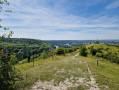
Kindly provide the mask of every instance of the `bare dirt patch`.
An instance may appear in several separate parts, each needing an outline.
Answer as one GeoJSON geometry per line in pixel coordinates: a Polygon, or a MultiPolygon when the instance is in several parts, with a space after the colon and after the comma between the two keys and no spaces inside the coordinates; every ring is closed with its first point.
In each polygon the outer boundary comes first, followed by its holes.
{"type": "Polygon", "coordinates": [[[96,81],[93,75],[92,76],[92,72],[91,72],[89,67],[86,61],[85,62],[88,69],[88,73],[90,74],[90,81],[88,83],[92,86],[87,90],[100,90],[97,83],[96,82],[96,81]]]}
{"type": "Polygon", "coordinates": [[[55,85],[54,84],[54,80],[49,81],[45,81],[43,82],[39,80],[36,82],[34,84],[31,90],[48,90],[46,89],[51,90],[67,90],[67,88],[72,87],[77,87],[84,83],[85,81],[86,83],[86,79],[84,78],[77,78],[77,80],[75,81],[73,76],[69,79],[67,78],[63,81],[65,82],[60,82],[59,84],[55,85]],[[73,83],[74,82],[76,83],[73,83]]]}
{"type": "MultiPolygon", "coordinates": [[[[76,73],[81,72],[83,73],[82,69],[80,67],[76,68],[74,69],[76,70],[71,69],[73,70],[69,69],[67,70],[68,72],[66,73],[66,70],[63,68],[62,69],[54,68],[58,71],[56,71],[56,75],[60,75],[63,73],[63,74],[65,73],[68,74],[69,73],[72,75],[69,77],[64,78],[64,80],[57,83],[56,84],[55,79],[53,79],[49,81],[41,81],[40,79],[36,82],[35,82],[31,88],[31,90],[69,90],[67,89],[71,87],[86,86],[87,90],[100,90],[97,83],[96,83],[95,79],[90,70],[87,63],[88,62],[82,63],[82,61],[78,60],[79,63],[77,64],[84,64],[84,65],[86,64],[88,71],[87,75],[89,75],[90,79],[86,77],[80,76],[76,76],[74,75],[73,77],[72,73],[76,73]]],[[[70,59],[63,62],[64,64],[65,62],[67,66],[71,61],[71,65],[74,61],[76,64],[75,57],[76,57],[80,54],[79,53],[77,54],[76,55],[71,57],[70,59]]],[[[62,76],[58,76],[60,77],[62,76]]]]}

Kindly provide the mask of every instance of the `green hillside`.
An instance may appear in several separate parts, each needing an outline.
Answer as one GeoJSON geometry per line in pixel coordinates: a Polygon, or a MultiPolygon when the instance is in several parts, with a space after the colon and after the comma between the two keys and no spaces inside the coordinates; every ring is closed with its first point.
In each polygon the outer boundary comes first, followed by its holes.
{"type": "Polygon", "coordinates": [[[86,89],[95,90],[118,90],[119,86],[119,65],[115,63],[111,63],[110,60],[107,60],[103,58],[95,56],[97,55],[91,55],[90,52],[90,47],[94,45],[94,49],[98,50],[96,49],[103,47],[102,51],[105,51],[106,53],[105,49],[109,48],[108,51],[113,50],[118,51],[118,47],[106,45],[107,44],[90,44],[86,46],[88,54],[87,57],[85,57],[78,55],[79,50],[75,51],[76,52],[67,53],[64,55],[55,55],[53,61],[51,56],[50,58],[40,60],[38,59],[35,60],[35,64],[33,67],[33,62],[14,66],[21,72],[22,80],[17,82],[14,86],[22,90],[23,89],[39,89],[50,89],[57,88],[62,90],[64,87],[64,90],[88,90],[86,89]],[[96,65],[97,61],[96,60],[98,57],[99,61],[99,65],[98,66],[96,65]]]}
{"type": "Polygon", "coordinates": [[[87,51],[89,54],[94,56],[103,58],[111,62],[118,63],[119,63],[119,47],[117,46],[109,45],[105,44],[101,43],[103,44],[92,44],[85,46],[87,47],[87,51]]]}
{"type": "MultiPolygon", "coordinates": [[[[20,64],[15,64],[15,68],[19,71],[20,79],[21,80],[17,80],[15,84],[12,87],[19,90],[30,90],[28,89],[34,90],[38,89],[45,90],[56,90],[54,89],[63,90],[88,90],[86,89],[93,90],[118,90],[119,86],[119,67],[118,63],[119,53],[119,49],[117,46],[113,46],[105,44],[87,44],[89,45],[81,46],[82,47],[86,49],[72,48],[59,48],[47,53],[46,51],[43,51],[43,53],[41,53],[40,58],[38,55],[38,58],[34,59],[34,64],[33,62],[20,64]],[[80,56],[81,51],[79,50],[85,50],[86,56],[80,56]],[[99,59],[99,64],[97,67],[97,60],[95,59],[99,59]],[[106,58],[110,55],[113,55],[109,58],[106,58]],[[110,53],[109,55],[106,53],[110,53]]],[[[17,44],[13,44],[11,45],[15,45],[17,44]]]]}
{"type": "Polygon", "coordinates": [[[43,43],[43,41],[41,40],[32,39],[20,38],[5,38],[1,41],[8,43],[17,44],[38,44],[39,45],[43,43]]]}
{"type": "Polygon", "coordinates": [[[33,59],[39,57],[43,51],[44,51],[48,52],[49,50],[50,47],[51,49],[51,44],[45,42],[40,40],[31,39],[17,38],[4,38],[0,44],[0,47],[4,48],[6,54],[7,53],[8,53],[12,55],[16,55],[14,56],[17,57],[17,63],[20,63],[27,62],[27,57],[28,59],[29,55],[32,61],[33,59]]]}

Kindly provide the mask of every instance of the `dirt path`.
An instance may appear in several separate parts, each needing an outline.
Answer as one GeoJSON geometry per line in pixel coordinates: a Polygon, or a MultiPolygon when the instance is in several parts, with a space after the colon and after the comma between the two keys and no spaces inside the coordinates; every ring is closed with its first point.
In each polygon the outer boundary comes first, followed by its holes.
{"type": "Polygon", "coordinates": [[[87,90],[100,90],[97,83],[96,82],[94,76],[92,74],[92,72],[91,72],[89,67],[86,61],[85,61],[88,71],[88,72],[90,75],[90,81],[91,79],[90,84],[91,85],[90,89],[87,90]]]}
{"type": "Polygon", "coordinates": [[[78,53],[74,56],[72,56],[72,59],[76,59],[74,58],[76,57],[80,54],[78,53]]]}
{"type": "MultiPolygon", "coordinates": [[[[57,69],[57,71],[58,72],[54,73],[60,75],[65,73],[67,74],[70,73],[71,77],[70,75],[70,78],[66,77],[65,79],[64,77],[64,81],[61,81],[57,84],[55,84],[55,79],[53,79],[49,81],[43,81],[43,83],[40,79],[36,82],[34,84],[31,88],[31,90],[68,90],[68,88],[73,87],[78,87],[80,86],[85,87],[89,87],[85,89],[82,90],[99,90],[101,89],[99,89],[94,77],[93,76],[88,66],[87,62],[85,62],[83,63],[83,62],[78,59],[80,58],[76,59],[76,58],[79,54],[78,52],[76,55],[71,57],[67,59],[62,61],[62,63],[66,63],[66,65],[69,65],[71,62],[71,66],[73,63],[78,65],[82,64],[86,65],[84,64],[86,64],[88,71],[88,75],[91,75],[89,76],[90,78],[89,80],[87,77],[83,77],[84,75],[82,76],[74,77],[72,73],[75,72],[75,74],[80,73],[84,73],[81,69],[80,67],[74,69],[76,69],[76,71],[75,71],[71,69],[65,70],[65,66],[63,69],[57,69]],[[66,73],[67,72],[69,73],[66,73]]],[[[60,63],[59,61],[58,63],[60,63]]],[[[56,66],[55,68],[57,68],[56,66]]],[[[74,88],[73,90],[75,90],[74,88]]],[[[81,90],[83,89],[79,89],[81,90]]]]}

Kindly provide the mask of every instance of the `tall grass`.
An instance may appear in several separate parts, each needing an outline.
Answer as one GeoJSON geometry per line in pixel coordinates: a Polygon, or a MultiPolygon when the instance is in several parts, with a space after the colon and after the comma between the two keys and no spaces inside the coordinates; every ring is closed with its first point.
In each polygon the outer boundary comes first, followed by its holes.
{"type": "Polygon", "coordinates": [[[118,65],[114,63],[112,63],[104,59],[100,58],[99,59],[99,65],[98,66],[96,65],[97,61],[96,62],[97,57],[91,56],[90,55],[87,57],[81,57],[79,58],[83,61],[87,61],[91,70],[92,71],[94,76],[95,76],[97,83],[99,83],[99,87],[103,90],[118,90],[119,88],[119,65],[118,65]],[[108,86],[108,88],[104,88],[107,86],[108,86]]]}
{"type": "Polygon", "coordinates": [[[56,85],[60,82],[62,81],[63,82],[66,78],[70,78],[71,76],[78,77],[84,77],[89,78],[89,76],[85,74],[84,73],[84,72],[87,73],[87,68],[86,70],[85,64],[79,64],[79,60],[77,59],[74,61],[70,61],[72,55],[73,57],[77,52],[77,51],[73,53],[68,53],[64,55],[62,55],[54,56],[54,57],[53,61],[51,57],[46,59],[39,60],[35,60],[35,66],[33,66],[33,63],[28,63],[17,65],[16,66],[17,69],[20,70],[21,74],[23,78],[23,80],[17,82],[15,85],[16,88],[21,90],[24,89],[30,89],[31,87],[34,83],[35,82],[39,79],[42,81],[47,81],[54,80],[54,82],[56,85]],[[82,71],[77,72],[77,68],[82,68],[82,71]],[[72,72],[69,72],[70,71],[72,72]]]}

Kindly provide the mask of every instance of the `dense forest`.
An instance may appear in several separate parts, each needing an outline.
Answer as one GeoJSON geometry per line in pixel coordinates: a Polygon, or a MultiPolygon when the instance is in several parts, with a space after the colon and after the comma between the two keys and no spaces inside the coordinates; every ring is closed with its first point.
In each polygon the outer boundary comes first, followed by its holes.
{"type": "Polygon", "coordinates": [[[52,55],[50,52],[53,52],[53,54],[57,54],[58,55],[67,53],[71,52],[76,51],[81,44],[81,43],[83,44],[82,42],[78,43],[77,41],[66,41],[68,40],[60,41],[60,39],[58,43],[58,41],[45,41],[33,39],[17,38],[4,38],[0,44],[0,47],[4,47],[4,52],[7,53],[8,53],[17,59],[16,63],[21,63],[28,62],[28,58],[30,58],[31,61],[36,58],[40,57],[45,59],[46,58],[52,55]],[[57,49],[55,46],[55,45],[59,45],[57,49]],[[72,45],[67,44],[65,43],[69,43],[72,45]]]}
{"type": "Polygon", "coordinates": [[[23,39],[19,38],[20,39],[16,38],[5,38],[2,42],[1,44],[0,42],[0,47],[4,47],[5,49],[4,48],[5,52],[4,50],[5,53],[9,53],[16,56],[18,61],[20,61],[29,57],[29,55],[31,59],[39,57],[43,51],[48,51],[51,46],[50,44],[40,40],[29,39],[25,39],[21,38],[23,39]]]}
{"type": "MultiPolygon", "coordinates": [[[[52,52],[50,51],[54,49],[54,54],[64,54],[66,53],[75,51],[80,45],[84,45],[95,42],[95,40],[47,40],[45,41],[33,39],[17,38],[4,38],[0,44],[0,47],[4,47],[5,49],[4,48],[5,52],[4,50],[5,53],[9,53],[13,55],[17,58],[17,64],[19,61],[23,61],[25,60],[26,62],[29,56],[31,60],[40,56],[42,57],[46,56],[47,57],[48,52],[52,52]]],[[[102,42],[107,43],[109,45],[116,45],[117,47],[118,43],[117,40],[109,40],[111,41],[105,40],[103,40],[99,42],[102,42]],[[109,44],[112,43],[114,44],[109,44]]],[[[95,52],[99,52],[95,55],[101,57],[106,58],[106,56],[104,55],[102,55],[102,51],[100,51],[102,49],[98,50],[94,50],[95,52]]],[[[105,55],[109,54],[109,56],[111,52],[109,53],[108,53],[105,55]]],[[[92,47],[91,48],[92,50],[92,47]]]]}

